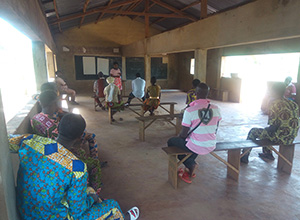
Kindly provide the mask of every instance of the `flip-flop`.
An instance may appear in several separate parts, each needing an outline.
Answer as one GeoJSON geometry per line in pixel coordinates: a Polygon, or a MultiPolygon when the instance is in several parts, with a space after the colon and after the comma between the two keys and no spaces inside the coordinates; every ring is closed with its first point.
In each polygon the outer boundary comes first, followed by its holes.
{"type": "Polygon", "coordinates": [[[180,173],[178,174],[179,178],[183,180],[185,182],[190,184],[191,183],[193,182],[189,179],[189,175],[190,176],[188,172],[184,171],[186,172],[180,173]]]}
{"type": "Polygon", "coordinates": [[[183,168],[179,168],[178,170],[178,174],[181,173],[185,172],[184,171],[184,169],[183,168]]]}
{"type": "Polygon", "coordinates": [[[129,210],[128,211],[128,212],[130,216],[130,220],[134,220],[138,219],[139,215],[139,209],[136,207],[134,207],[129,210]]]}

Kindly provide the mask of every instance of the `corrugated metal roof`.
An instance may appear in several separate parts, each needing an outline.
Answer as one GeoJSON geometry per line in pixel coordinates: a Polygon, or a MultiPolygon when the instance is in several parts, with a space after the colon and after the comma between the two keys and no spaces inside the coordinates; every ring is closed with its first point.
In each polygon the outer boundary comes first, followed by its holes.
{"type": "MultiPolygon", "coordinates": [[[[112,13],[106,13],[104,14],[100,11],[95,11],[95,10],[104,9],[110,4],[109,10],[118,11],[126,11],[129,13],[144,12],[145,8],[145,0],[54,0],[39,0],[48,22],[51,31],[55,33],[66,30],[73,27],[79,27],[83,14],[84,16],[82,25],[83,25],[95,22],[102,13],[102,16],[100,21],[106,18],[114,16],[112,13]],[[84,15],[84,7],[87,2],[86,13],[84,15]],[[61,21],[58,25],[56,21],[61,21]],[[56,8],[54,5],[56,2],[56,8]]],[[[153,27],[157,27],[161,30],[169,30],[200,19],[201,12],[200,1],[198,0],[149,0],[151,8],[150,7],[149,13],[164,14],[180,15],[183,17],[171,18],[149,17],[150,23],[153,27]]],[[[254,0],[207,0],[207,13],[208,15],[222,11],[253,1],[254,0]]],[[[128,14],[129,18],[134,18],[137,16],[133,14],[128,14]]],[[[145,19],[138,19],[139,21],[143,21],[145,19]]]]}

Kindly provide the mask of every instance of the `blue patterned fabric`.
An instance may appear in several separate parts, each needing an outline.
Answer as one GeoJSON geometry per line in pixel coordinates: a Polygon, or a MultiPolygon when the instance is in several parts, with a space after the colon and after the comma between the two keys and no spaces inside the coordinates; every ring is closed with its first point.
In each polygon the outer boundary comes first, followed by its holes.
{"type": "Polygon", "coordinates": [[[17,206],[20,212],[22,219],[96,219],[100,220],[105,219],[114,220],[119,219],[123,219],[123,215],[117,202],[113,200],[106,200],[100,203],[93,204],[94,200],[87,193],[87,169],[86,165],[65,148],[54,140],[35,135],[25,136],[14,136],[9,139],[11,151],[19,152],[20,160],[17,182],[17,206]],[[113,217],[106,218],[111,215],[113,217]]]}

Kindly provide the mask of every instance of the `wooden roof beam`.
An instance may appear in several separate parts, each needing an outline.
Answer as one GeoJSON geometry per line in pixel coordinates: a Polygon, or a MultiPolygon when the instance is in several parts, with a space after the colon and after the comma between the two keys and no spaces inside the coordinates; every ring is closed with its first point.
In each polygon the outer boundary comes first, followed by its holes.
{"type": "MultiPolygon", "coordinates": [[[[187,10],[187,9],[192,7],[196,5],[201,3],[201,0],[198,0],[194,2],[181,9],[180,10],[180,11],[184,11],[187,10]]],[[[166,19],[167,18],[160,18],[156,20],[151,23],[150,26],[151,26],[162,21],[166,19]]]]}
{"type": "Polygon", "coordinates": [[[143,0],[139,0],[139,1],[133,4],[129,7],[128,8],[126,11],[133,11],[142,1],[143,0]]]}
{"type": "MultiPolygon", "coordinates": [[[[56,15],[57,19],[59,19],[60,18],[58,12],[57,7],[56,0],[53,0],[54,8],[56,15]]],[[[58,25],[59,30],[62,34],[62,31],[60,23],[59,22],[57,23],[58,25]]]]}
{"type": "MultiPolygon", "coordinates": [[[[121,11],[115,10],[97,9],[97,12],[101,12],[105,11],[105,13],[113,14],[117,13],[125,15],[132,15],[145,16],[146,13],[142,12],[135,12],[121,11]]],[[[174,14],[170,14],[152,13],[148,13],[149,17],[158,17],[175,18],[186,18],[186,16],[184,15],[174,14]]],[[[66,17],[63,17],[57,20],[50,23],[48,24],[50,25],[54,25],[58,23],[67,21],[78,18],[84,16],[84,15],[85,14],[81,13],[79,14],[78,14],[66,17]]]]}
{"type": "Polygon", "coordinates": [[[180,10],[175,8],[174,7],[169,5],[165,3],[160,1],[161,0],[152,0],[152,2],[154,2],[162,7],[163,7],[180,15],[185,16],[185,18],[186,18],[193,21],[197,21],[198,19],[193,16],[189,15],[188,15],[184,13],[180,10]]]}
{"type": "Polygon", "coordinates": [[[145,38],[148,38],[149,36],[149,0],[145,0],[145,38]]]}
{"type": "Polygon", "coordinates": [[[71,20],[83,17],[84,16],[91,15],[97,13],[107,11],[105,10],[116,8],[125,5],[133,3],[137,1],[138,0],[125,0],[127,1],[118,2],[109,6],[103,6],[94,8],[89,10],[84,13],[82,12],[69,15],[63,17],[59,19],[52,21],[49,22],[49,25],[57,24],[58,22],[62,22],[71,20]]]}
{"type": "Polygon", "coordinates": [[[202,19],[207,17],[207,0],[201,0],[201,7],[200,18],[202,19]]]}
{"type": "MultiPolygon", "coordinates": [[[[85,13],[88,5],[90,1],[91,0],[86,0],[83,8],[83,12],[85,13]]],[[[84,20],[85,16],[84,15],[81,19],[80,23],[78,28],[80,28],[84,20]]]]}
{"type": "MultiPolygon", "coordinates": [[[[96,25],[98,23],[100,19],[104,16],[105,12],[101,12],[103,13],[100,13],[95,23],[96,25]]],[[[110,0],[107,5],[108,8],[111,4],[113,0],[110,0]]]]}
{"type": "MultiPolygon", "coordinates": [[[[153,4],[149,5],[149,11],[150,9],[150,8],[154,6],[156,3],[151,3],[153,4]]],[[[140,16],[134,16],[136,17],[132,18],[132,20],[134,20],[140,16]]],[[[142,11],[145,12],[146,12],[146,10],[142,11]]]]}
{"type": "MultiPolygon", "coordinates": [[[[122,6],[118,9],[118,11],[122,11],[123,10],[125,6],[124,5],[122,6]]],[[[114,14],[111,18],[112,19],[114,19],[117,15],[118,17],[119,13],[114,14]]]]}

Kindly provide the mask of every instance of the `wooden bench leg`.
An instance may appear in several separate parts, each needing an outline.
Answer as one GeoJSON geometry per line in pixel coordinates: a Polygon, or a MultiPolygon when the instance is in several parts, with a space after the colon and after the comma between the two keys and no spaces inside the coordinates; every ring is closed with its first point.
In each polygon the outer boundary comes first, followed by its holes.
{"type": "Polygon", "coordinates": [[[145,141],[145,121],[139,121],[139,138],[141,141],[145,141]]]}
{"type": "Polygon", "coordinates": [[[180,133],[181,129],[182,119],[178,117],[176,117],[176,126],[175,127],[176,131],[176,135],[178,135],[180,133]]]}
{"type": "Polygon", "coordinates": [[[174,114],[174,104],[170,104],[170,115],[173,120],[174,114]]]}
{"type": "Polygon", "coordinates": [[[112,117],[111,119],[112,115],[112,110],[110,106],[108,109],[108,111],[109,123],[112,124],[112,117]]]}
{"type": "Polygon", "coordinates": [[[229,166],[227,166],[227,176],[231,177],[232,178],[237,181],[238,181],[239,177],[240,159],[240,149],[236,149],[232,150],[228,150],[228,160],[227,160],[229,164],[235,168],[236,170],[233,169],[229,166]]]}
{"type": "Polygon", "coordinates": [[[294,152],[295,146],[294,144],[290,145],[286,145],[282,146],[280,144],[279,149],[277,169],[281,170],[286,173],[291,174],[293,161],[294,156],[294,152]],[[291,163],[287,163],[288,160],[291,163]],[[281,154],[282,156],[279,155],[281,154]]]}
{"type": "Polygon", "coordinates": [[[177,189],[178,183],[177,168],[178,170],[177,160],[177,156],[175,155],[169,155],[168,172],[168,180],[172,186],[176,189],[177,189]]]}

